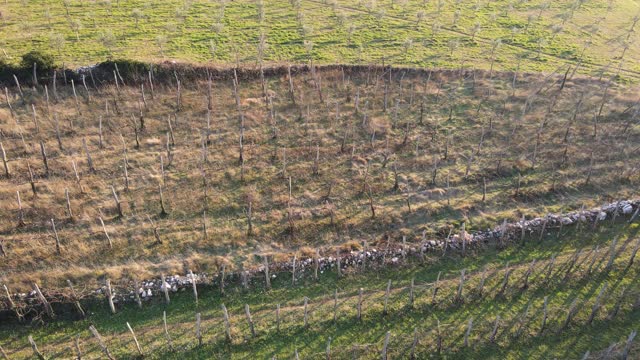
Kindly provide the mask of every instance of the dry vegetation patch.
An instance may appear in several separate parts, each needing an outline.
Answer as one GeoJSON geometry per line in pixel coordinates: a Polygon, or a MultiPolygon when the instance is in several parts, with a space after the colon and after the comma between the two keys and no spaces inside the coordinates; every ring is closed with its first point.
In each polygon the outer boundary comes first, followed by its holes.
{"type": "Polygon", "coordinates": [[[634,89],[604,79],[474,71],[429,72],[375,67],[355,68],[336,66],[295,73],[290,82],[286,72],[260,79],[216,80],[210,82],[195,69],[183,80],[179,72],[166,81],[113,83],[96,88],[76,85],[76,92],[59,78],[54,95],[51,83],[46,89],[23,86],[23,97],[13,88],[0,109],[0,137],[6,156],[7,169],[0,178],[0,235],[6,252],[1,267],[4,281],[19,289],[34,281],[58,288],[66,278],[96,279],[134,272],[174,272],[214,270],[223,260],[230,268],[260,262],[256,256],[266,252],[286,255],[301,249],[393,240],[419,241],[423,236],[442,237],[465,221],[469,231],[527,217],[568,210],[634,196],[638,173],[639,108],[634,89]]]}

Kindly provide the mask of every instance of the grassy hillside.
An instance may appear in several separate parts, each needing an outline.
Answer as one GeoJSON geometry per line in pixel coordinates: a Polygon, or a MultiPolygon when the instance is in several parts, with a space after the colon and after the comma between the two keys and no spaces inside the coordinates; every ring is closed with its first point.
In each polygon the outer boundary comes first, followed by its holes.
{"type": "MultiPolygon", "coordinates": [[[[461,258],[455,255],[433,254],[423,264],[414,258],[409,264],[383,267],[371,263],[367,269],[337,280],[335,271],[324,272],[317,283],[310,276],[291,287],[290,273],[279,273],[270,291],[264,290],[264,283],[257,278],[247,292],[236,285],[228,288],[224,295],[207,285],[200,285],[198,305],[189,291],[171,295],[171,304],[165,305],[160,297],[138,309],[133,305],[119,305],[116,315],[109,314],[106,300],[89,303],[86,307],[92,314],[89,321],[56,320],[40,328],[8,323],[0,325],[0,343],[12,358],[25,358],[33,354],[26,337],[31,334],[43,353],[52,358],[70,358],[76,355],[73,344],[77,336],[85,358],[100,358],[100,347],[87,328],[93,324],[100,332],[111,354],[116,358],[136,358],[137,351],[125,323],[131,323],[146,358],[292,358],[295,351],[304,359],[325,359],[327,340],[331,338],[331,359],[380,359],[386,331],[391,333],[388,349],[388,358],[409,358],[415,335],[418,340],[415,350],[416,358],[547,359],[551,358],[580,359],[587,351],[591,351],[591,360],[621,355],[627,335],[636,327],[639,319],[638,264],[628,265],[633,249],[637,247],[637,224],[627,228],[622,224],[609,224],[596,230],[565,230],[561,236],[555,230],[540,241],[536,237],[501,251],[491,248],[483,249],[474,257],[461,258]],[[231,343],[226,340],[221,304],[228,308],[231,321],[231,343]],[[203,345],[197,345],[195,313],[201,313],[203,345]],[[253,338],[244,313],[245,304],[249,305],[256,333],[253,338]],[[171,346],[167,342],[162,325],[162,312],[166,310],[171,346]],[[461,298],[456,299],[462,269],[466,269],[461,298]],[[361,302],[362,318],[358,319],[359,288],[364,289],[361,302]],[[415,282],[413,306],[409,304],[411,279],[415,282]],[[338,294],[337,318],[334,322],[334,289],[338,294]],[[391,284],[385,315],[385,290],[388,279],[391,284]],[[473,319],[467,347],[464,341],[470,319],[473,319]],[[304,321],[304,300],[306,296],[308,314],[306,327],[304,321]],[[280,327],[278,331],[276,306],[280,304],[280,327]],[[548,316],[543,329],[545,297],[548,316]],[[607,268],[611,254],[615,254],[612,267],[607,268]],[[438,347],[438,329],[443,342],[438,347]],[[617,238],[615,248],[611,247],[612,238],[617,238]],[[531,275],[524,288],[526,272],[531,275]],[[595,303],[596,313],[590,322],[595,303]],[[510,274],[505,286],[505,273],[510,274]]],[[[631,347],[631,358],[638,356],[640,349],[636,344],[631,347]]]]}
{"type": "Polygon", "coordinates": [[[307,273],[294,282],[286,264],[373,249],[417,248],[431,239],[441,240],[517,222],[637,198],[640,179],[640,49],[637,45],[640,7],[635,0],[477,0],[0,0],[0,286],[0,358],[19,359],[37,357],[36,345],[44,358],[81,358],[226,359],[310,359],[530,359],[599,359],[640,358],[640,341],[631,342],[640,318],[638,222],[628,224],[629,212],[578,226],[539,228],[505,246],[480,241],[459,252],[430,251],[425,258],[404,255],[350,268],[341,277],[332,266],[316,280],[307,273]],[[117,303],[114,315],[97,289],[108,283],[121,296],[137,282],[191,271],[202,276],[197,303],[189,289],[174,292],[166,304],[160,291],[142,305],[117,303]],[[26,294],[38,285],[55,305],[56,317],[50,316],[26,294]],[[275,273],[270,290],[260,270],[266,258],[275,273]],[[69,299],[80,298],[88,316],[78,317],[69,299]],[[240,286],[238,273],[253,270],[248,286],[240,286]],[[228,274],[226,292],[219,287],[219,274],[228,274]],[[127,324],[134,330],[142,348],[138,352],[127,324]]]}
{"type": "Polygon", "coordinates": [[[584,71],[593,72],[605,67],[616,69],[620,67],[639,72],[640,53],[636,44],[638,37],[634,20],[640,9],[635,1],[625,0],[613,2],[604,0],[582,1],[521,1],[323,0],[268,1],[250,0],[225,1],[181,0],[154,1],[70,0],[60,1],[8,0],[0,3],[0,48],[5,51],[0,55],[10,62],[19,61],[20,55],[34,49],[54,54],[59,63],[75,66],[92,64],[111,57],[136,59],[145,61],[172,60],[226,64],[236,63],[255,64],[261,37],[266,44],[262,57],[269,62],[304,62],[311,58],[320,63],[370,63],[452,68],[467,67],[550,72],[568,62],[582,65],[584,71]]]}
{"type": "Polygon", "coordinates": [[[208,116],[207,80],[181,83],[179,103],[175,84],[155,82],[153,97],[146,83],[145,107],[139,87],[107,85],[98,89],[77,88],[77,103],[70,88],[59,85],[58,100],[47,103],[42,90],[24,89],[25,107],[16,93],[12,98],[15,119],[7,107],[0,128],[10,174],[0,177],[0,230],[4,239],[3,278],[13,289],[29,288],[32,280],[53,288],[63,287],[67,277],[91,284],[106,276],[114,279],[133,275],[142,278],[163,273],[214,270],[225,264],[229,269],[256,266],[262,253],[287,258],[294,252],[313,254],[315,247],[360,247],[364,240],[374,245],[399,242],[404,235],[410,244],[426,238],[444,238],[464,223],[469,232],[512,221],[592,206],[637,195],[632,184],[638,180],[638,110],[631,89],[579,77],[561,84],[562,79],[520,75],[513,90],[511,76],[507,74],[410,73],[394,71],[390,76],[378,68],[352,73],[332,70],[302,73],[292,78],[294,92],[291,98],[287,76],[266,79],[267,102],[263,99],[260,80],[240,80],[237,106],[231,81],[211,82],[211,111],[208,116]],[[119,215],[112,191],[116,192],[123,216],[119,215]],[[48,157],[45,165],[41,143],[48,157]]]}

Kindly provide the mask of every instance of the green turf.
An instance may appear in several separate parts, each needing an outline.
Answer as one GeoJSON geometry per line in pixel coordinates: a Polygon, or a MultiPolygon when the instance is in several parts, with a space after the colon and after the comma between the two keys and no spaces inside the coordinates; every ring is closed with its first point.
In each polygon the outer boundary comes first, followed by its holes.
{"type": "Polygon", "coordinates": [[[263,55],[266,62],[306,62],[310,57],[320,63],[386,63],[424,67],[456,68],[463,66],[489,69],[494,58],[496,70],[552,71],[568,62],[581,63],[585,69],[592,72],[607,66],[614,72],[619,66],[634,71],[640,70],[640,50],[633,45],[638,36],[635,31],[629,32],[639,8],[637,2],[626,0],[610,3],[606,0],[582,1],[515,1],[331,0],[264,0],[264,17],[260,20],[257,0],[215,1],[174,0],[158,1],[136,0],[38,0],[8,0],[0,3],[0,46],[12,62],[17,62],[22,54],[35,48],[56,55],[58,62],[73,66],[92,64],[111,57],[149,61],[170,60],[223,64],[242,63],[255,64],[260,33],[265,33],[267,46],[263,55]]]}
{"type": "Polygon", "coordinates": [[[427,263],[386,269],[368,270],[363,274],[352,274],[337,281],[334,272],[324,273],[318,282],[306,278],[292,288],[289,273],[279,273],[271,290],[266,292],[260,279],[255,279],[250,292],[231,285],[224,296],[209,286],[200,286],[200,300],[197,307],[190,291],[173,295],[171,305],[164,305],[159,299],[140,310],[131,305],[120,308],[117,314],[110,315],[105,301],[87,304],[92,316],[86,321],[72,321],[62,318],[42,326],[7,324],[0,326],[0,344],[21,357],[31,353],[25,336],[31,334],[47,357],[71,358],[73,338],[80,336],[83,351],[92,357],[99,356],[99,347],[86,328],[93,323],[103,335],[110,350],[116,358],[134,358],[135,350],[125,324],[128,320],[135,330],[145,353],[149,358],[272,358],[291,358],[296,348],[303,358],[324,358],[326,343],[331,336],[333,358],[351,358],[354,351],[360,359],[379,358],[385,333],[390,330],[389,357],[394,358],[408,357],[414,329],[418,329],[419,344],[416,348],[418,358],[473,358],[518,359],[579,358],[588,350],[596,353],[613,343],[622,342],[640,320],[640,311],[631,307],[638,295],[638,264],[626,267],[637,237],[638,225],[625,228],[619,224],[613,227],[607,224],[596,231],[568,229],[558,238],[557,229],[551,230],[540,243],[535,235],[524,245],[518,244],[501,251],[492,247],[478,251],[474,256],[440,258],[434,253],[427,263]],[[233,338],[231,346],[225,340],[220,305],[225,303],[231,315],[233,338]],[[602,301],[603,306],[591,325],[586,325],[594,300],[605,282],[608,286],[602,301]],[[197,346],[194,327],[194,315],[198,311],[203,316],[204,346],[197,346]],[[467,272],[462,304],[453,301],[458,284],[459,270],[464,268],[467,272]],[[162,332],[162,313],[166,309],[174,350],[170,352],[162,332]],[[244,304],[250,305],[258,336],[252,339],[244,315],[244,304]],[[544,296],[549,296],[549,318],[545,332],[539,335],[542,318],[542,304],[544,296]],[[573,299],[577,299],[576,314],[568,328],[560,333],[567,311],[573,299]],[[617,237],[617,256],[611,271],[606,271],[611,240],[617,237]],[[388,279],[393,280],[388,315],[383,314],[384,290],[388,279]],[[607,317],[624,288],[626,293],[618,316],[610,321],[607,317]],[[524,273],[533,259],[537,259],[528,289],[521,289],[524,273]],[[471,348],[461,346],[469,317],[474,318],[474,326],[470,336],[471,348]],[[364,288],[363,317],[360,322],[355,315],[359,287],[364,288]],[[408,307],[408,287],[411,278],[416,278],[414,309],[408,307]],[[436,305],[432,304],[433,284],[438,272],[443,272],[436,305]],[[503,282],[507,262],[513,270],[504,295],[497,294],[503,282]],[[437,355],[436,332],[438,319],[444,336],[442,352],[437,355]],[[575,249],[584,249],[569,276],[565,276],[575,249]],[[305,328],[303,322],[303,298],[309,297],[309,325],[305,328]],[[339,295],[338,321],[333,321],[333,292],[337,288],[339,295]],[[596,244],[600,247],[593,273],[587,273],[593,255],[590,251],[596,244]],[[488,275],[482,297],[477,292],[482,271],[486,266],[488,275]],[[497,314],[501,317],[498,334],[493,344],[489,340],[497,314]],[[281,304],[281,330],[276,331],[275,304],[281,304]],[[558,254],[550,279],[546,276],[550,257],[558,254]],[[530,310],[520,331],[520,316],[529,303],[530,310]]]}

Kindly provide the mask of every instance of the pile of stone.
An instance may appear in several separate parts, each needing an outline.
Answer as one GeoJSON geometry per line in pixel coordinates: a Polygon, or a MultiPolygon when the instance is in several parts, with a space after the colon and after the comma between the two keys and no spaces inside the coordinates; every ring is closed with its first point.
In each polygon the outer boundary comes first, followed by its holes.
{"type": "MultiPolygon", "coordinates": [[[[598,223],[608,220],[614,220],[624,217],[630,222],[638,220],[640,212],[640,199],[620,201],[589,210],[582,210],[560,215],[550,214],[544,217],[520,221],[516,223],[505,223],[492,229],[470,233],[461,232],[446,239],[432,240],[425,240],[418,244],[404,244],[388,245],[384,250],[371,247],[358,251],[351,251],[339,254],[333,251],[340,260],[333,256],[317,258],[318,273],[334,269],[339,262],[342,273],[353,269],[361,269],[367,266],[395,266],[411,256],[423,257],[426,253],[440,251],[458,251],[493,243],[507,243],[519,240],[523,235],[530,236],[556,228],[578,225],[595,227],[598,223]]],[[[130,302],[135,300],[135,291],[144,300],[150,300],[155,297],[162,297],[166,286],[171,293],[191,289],[193,280],[198,284],[208,284],[220,286],[221,274],[200,273],[192,275],[172,275],[165,277],[165,283],[160,279],[152,279],[141,282],[136,290],[132,283],[125,285],[125,289],[112,289],[113,302],[130,302]]],[[[252,282],[260,282],[264,280],[265,272],[264,264],[251,269],[238,272],[227,272],[224,277],[225,285],[246,281],[246,285],[250,286],[252,282]]],[[[268,266],[271,279],[280,276],[292,276],[294,261],[272,263],[268,266]]],[[[295,262],[297,277],[302,278],[314,273],[316,261],[312,258],[301,258],[295,262]]],[[[14,299],[29,304],[37,303],[36,292],[14,294],[14,299]]],[[[96,296],[106,295],[106,287],[93,291],[96,296]]],[[[47,296],[57,296],[48,291],[47,296]]]]}

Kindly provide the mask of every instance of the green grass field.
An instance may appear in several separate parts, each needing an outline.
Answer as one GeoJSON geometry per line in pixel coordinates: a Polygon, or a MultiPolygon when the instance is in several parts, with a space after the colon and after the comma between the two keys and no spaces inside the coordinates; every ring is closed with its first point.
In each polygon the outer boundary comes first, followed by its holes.
{"type": "Polygon", "coordinates": [[[584,1],[516,1],[328,0],[264,1],[261,6],[257,0],[216,1],[172,0],[162,1],[68,0],[60,1],[8,0],[0,3],[0,47],[9,61],[17,61],[23,53],[35,49],[54,54],[58,62],[71,66],[89,65],[110,58],[124,58],[148,61],[171,60],[229,65],[238,62],[249,65],[256,63],[260,33],[264,34],[267,45],[263,56],[266,62],[306,62],[311,58],[318,63],[375,63],[446,68],[471,67],[488,69],[495,60],[494,69],[552,72],[565,63],[581,63],[583,71],[594,72],[605,67],[612,71],[620,67],[633,71],[640,71],[640,49],[633,44],[638,40],[633,18],[640,9],[636,2],[629,0],[610,2],[604,0],[584,1]]]}
{"type": "MultiPolygon", "coordinates": [[[[91,320],[77,321],[55,320],[42,327],[26,327],[15,324],[0,324],[0,344],[15,358],[27,358],[32,351],[25,338],[31,333],[43,354],[52,358],[70,358],[74,356],[73,341],[79,335],[82,350],[87,358],[99,358],[100,347],[87,329],[92,323],[101,333],[114,358],[135,358],[137,353],[126,326],[128,321],[135,331],[146,357],[162,359],[234,358],[292,358],[295,350],[305,359],[324,359],[327,340],[331,337],[332,359],[348,359],[355,355],[360,359],[379,359],[386,331],[392,332],[388,350],[390,358],[408,358],[415,330],[418,335],[417,358],[482,359],[579,359],[588,350],[596,359],[613,343],[623,342],[640,320],[640,312],[634,305],[639,296],[637,263],[628,267],[630,254],[637,241],[637,225],[626,228],[624,224],[607,224],[594,232],[590,229],[565,229],[561,235],[553,228],[540,242],[537,235],[502,251],[491,248],[480,250],[472,257],[430,255],[425,264],[413,259],[412,264],[393,268],[369,269],[336,280],[335,271],[325,272],[317,283],[308,276],[295,286],[291,286],[289,273],[279,273],[271,290],[266,291],[260,278],[253,281],[249,292],[231,284],[224,295],[209,286],[200,286],[197,306],[190,291],[172,295],[171,305],[164,305],[160,297],[140,310],[132,304],[119,309],[116,315],[109,314],[106,300],[88,303],[91,320]],[[231,313],[232,343],[226,342],[221,304],[225,304],[231,313]],[[601,300],[602,305],[591,324],[587,325],[595,299],[606,282],[607,287],[601,300]],[[198,347],[195,335],[195,315],[202,313],[203,345],[198,347]],[[243,304],[249,304],[257,334],[253,339],[244,315],[243,304]],[[454,301],[461,269],[467,269],[461,302],[454,301]],[[162,312],[166,310],[173,351],[167,344],[162,328],[162,312]],[[614,266],[606,270],[612,238],[618,238],[614,266]],[[392,280],[387,316],[383,313],[386,280],[392,280]],[[548,318],[545,331],[541,332],[544,296],[548,296],[548,318]],[[414,308],[409,307],[409,283],[413,277],[416,283],[414,308]],[[474,318],[468,347],[462,346],[469,318],[474,318]],[[505,292],[499,295],[507,264],[512,271],[505,292]],[[358,288],[363,288],[362,320],[357,319],[358,288]],[[333,321],[333,290],[339,293],[337,322],[333,321]],[[522,287],[524,274],[530,268],[532,260],[536,260],[526,289],[522,287]],[[440,355],[437,350],[437,324],[439,320],[443,342],[440,355]],[[563,328],[570,306],[575,299],[574,315],[567,327],[563,328]],[[309,297],[308,325],[304,326],[304,297],[309,297]],[[438,272],[443,272],[434,304],[433,289],[438,272]],[[279,332],[277,329],[275,310],[278,303],[281,307],[279,332]],[[482,294],[478,290],[484,268],[487,274],[482,294]],[[491,343],[496,316],[500,316],[497,334],[491,343]],[[583,249],[570,271],[569,264],[579,248],[583,249]],[[616,317],[610,318],[618,302],[620,306],[616,317]],[[556,259],[549,273],[550,260],[554,255],[556,259]],[[592,252],[596,244],[600,252],[592,252]]],[[[632,356],[639,355],[640,348],[633,345],[632,356]]],[[[620,354],[623,348],[618,344],[612,354],[620,354]]]]}

